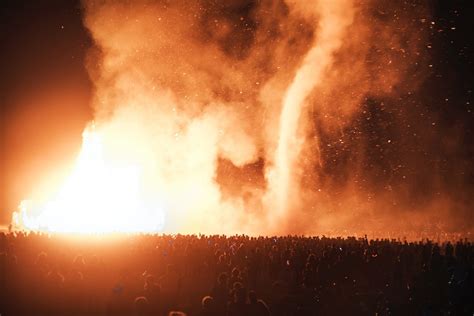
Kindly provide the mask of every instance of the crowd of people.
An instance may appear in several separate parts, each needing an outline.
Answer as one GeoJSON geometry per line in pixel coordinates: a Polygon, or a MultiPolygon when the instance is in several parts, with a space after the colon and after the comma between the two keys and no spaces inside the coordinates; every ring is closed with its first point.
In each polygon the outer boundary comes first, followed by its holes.
{"type": "Polygon", "coordinates": [[[296,236],[274,237],[180,235],[134,235],[77,237],[20,232],[0,233],[0,315],[193,315],[248,315],[253,316],[282,315],[474,315],[473,279],[474,247],[469,240],[439,243],[427,240],[412,242],[390,239],[308,237],[296,236]]]}

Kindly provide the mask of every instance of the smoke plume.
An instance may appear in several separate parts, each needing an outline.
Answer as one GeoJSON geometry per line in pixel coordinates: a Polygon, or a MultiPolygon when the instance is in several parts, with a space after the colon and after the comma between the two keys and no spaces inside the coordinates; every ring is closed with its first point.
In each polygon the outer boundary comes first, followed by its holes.
{"type": "Polygon", "coordinates": [[[424,36],[422,29],[406,34],[398,27],[415,18],[424,18],[427,9],[421,6],[399,13],[396,4],[346,0],[334,1],[229,1],[224,3],[176,1],[141,2],[85,1],[85,24],[96,42],[96,49],[90,53],[89,69],[96,88],[94,104],[97,113],[95,123],[104,138],[104,143],[111,156],[135,162],[142,170],[142,183],[150,196],[159,197],[167,208],[166,231],[255,232],[274,231],[279,232],[310,231],[333,226],[342,227],[365,212],[373,211],[372,201],[360,201],[367,188],[354,185],[359,172],[356,161],[365,157],[360,146],[354,147],[353,158],[336,169],[338,174],[348,174],[339,183],[330,177],[327,164],[341,164],[340,157],[330,160],[322,145],[326,138],[339,138],[354,125],[368,98],[394,97],[405,92],[396,85],[402,80],[413,80],[412,87],[422,80],[419,51],[424,36]],[[344,206],[353,211],[337,212],[339,225],[334,224],[335,216],[327,215],[344,206]],[[335,185],[344,187],[335,194],[335,185]]]}
{"type": "Polygon", "coordinates": [[[104,159],[112,164],[133,165],[140,185],[140,196],[149,207],[140,216],[155,218],[157,210],[164,211],[164,232],[240,233],[350,233],[392,229],[400,232],[428,228],[425,222],[432,221],[437,228],[448,229],[453,221],[440,222],[448,217],[450,207],[465,209],[465,202],[454,203],[449,190],[429,167],[421,167],[424,155],[417,150],[436,137],[417,119],[420,112],[415,105],[424,100],[419,88],[428,72],[429,57],[425,50],[429,29],[429,8],[423,2],[401,3],[390,1],[327,0],[301,1],[181,1],[84,1],[84,22],[96,45],[89,53],[87,67],[95,89],[93,103],[95,111],[94,128],[100,135],[104,159]],[[434,184],[424,192],[419,191],[421,179],[434,184]]]}

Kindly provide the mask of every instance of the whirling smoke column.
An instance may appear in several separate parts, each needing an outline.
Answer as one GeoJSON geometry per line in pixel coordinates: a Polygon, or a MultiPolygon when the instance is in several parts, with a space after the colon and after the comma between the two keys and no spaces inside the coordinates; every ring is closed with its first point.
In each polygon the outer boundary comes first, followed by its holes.
{"type": "MultiPolygon", "coordinates": [[[[311,18],[318,18],[314,43],[308,52],[284,96],[279,123],[279,131],[276,150],[274,155],[274,166],[268,173],[270,193],[273,213],[272,217],[277,225],[298,198],[299,188],[299,174],[297,166],[297,161],[304,142],[305,135],[299,131],[299,124],[307,97],[324,79],[325,72],[331,67],[334,55],[340,47],[354,16],[354,7],[351,0],[321,0],[314,4],[300,4],[305,6],[303,10],[312,14],[311,18]]],[[[299,9],[300,3],[294,8],[299,9]]]]}

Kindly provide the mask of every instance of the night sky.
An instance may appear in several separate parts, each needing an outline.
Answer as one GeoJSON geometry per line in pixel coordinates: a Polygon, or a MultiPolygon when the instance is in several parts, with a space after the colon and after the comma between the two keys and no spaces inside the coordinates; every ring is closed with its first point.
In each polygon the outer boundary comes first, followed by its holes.
{"type": "MultiPolygon", "coordinates": [[[[82,22],[82,11],[80,1],[2,1],[0,17],[1,22],[0,91],[1,120],[0,131],[1,142],[0,167],[0,223],[8,223],[12,212],[20,200],[26,197],[38,180],[48,177],[51,171],[51,163],[56,164],[59,169],[67,167],[77,154],[81,143],[81,132],[94,115],[90,105],[93,89],[85,67],[87,52],[94,45],[82,22]]],[[[410,175],[414,180],[407,190],[418,191],[417,196],[422,196],[425,189],[427,198],[436,193],[431,189],[431,178],[425,175],[431,170],[436,170],[443,188],[449,188],[451,195],[470,204],[474,193],[474,172],[472,160],[474,151],[473,132],[473,107],[474,51],[472,31],[474,27],[474,1],[461,1],[430,1],[432,16],[429,40],[426,44],[426,57],[431,70],[421,84],[412,93],[417,96],[412,101],[407,94],[398,107],[415,106],[406,130],[392,133],[382,122],[390,119],[390,115],[373,111],[373,105],[381,100],[368,100],[364,106],[364,114],[357,118],[362,121],[371,114],[370,123],[362,122],[357,126],[367,134],[374,133],[372,150],[377,150],[380,136],[416,140],[418,131],[430,130],[431,137],[409,142],[404,146],[402,140],[391,155],[409,152],[415,157],[413,165],[405,166],[408,170],[402,173],[393,168],[389,175],[381,165],[367,167],[373,182],[384,183],[384,178],[410,175]],[[417,163],[424,165],[419,172],[417,163]]],[[[473,223],[472,211],[468,216],[467,221],[473,223]]],[[[396,164],[396,159],[392,159],[389,164],[396,164]]]]}

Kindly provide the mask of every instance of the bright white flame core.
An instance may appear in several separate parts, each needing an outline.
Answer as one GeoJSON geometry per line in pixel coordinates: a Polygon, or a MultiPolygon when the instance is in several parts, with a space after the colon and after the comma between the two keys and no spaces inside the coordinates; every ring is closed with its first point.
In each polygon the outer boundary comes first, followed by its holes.
{"type": "Polygon", "coordinates": [[[148,203],[142,193],[140,180],[141,170],[137,165],[105,161],[101,136],[93,127],[85,130],[83,134],[83,145],[74,169],[54,199],[42,206],[32,208],[30,201],[23,201],[20,205],[19,213],[14,214],[14,221],[17,225],[30,230],[38,230],[54,232],[100,233],[119,232],[158,232],[164,227],[164,213],[163,206],[158,206],[154,203],[148,203]]]}

